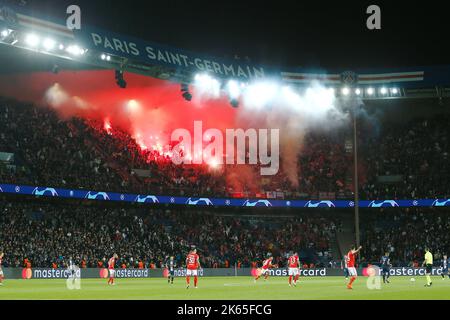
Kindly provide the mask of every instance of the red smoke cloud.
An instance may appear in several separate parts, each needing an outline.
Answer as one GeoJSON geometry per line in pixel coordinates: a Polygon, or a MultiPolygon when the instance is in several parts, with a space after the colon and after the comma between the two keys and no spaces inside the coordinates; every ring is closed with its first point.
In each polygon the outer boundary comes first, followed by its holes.
{"type": "MultiPolygon", "coordinates": [[[[340,124],[345,117],[336,107],[335,101],[324,88],[317,84],[292,100],[292,94],[287,94],[288,99],[277,99],[270,108],[260,109],[244,106],[232,108],[227,97],[210,99],[191,88],[194,97],[190,103],[182,98],[180,84],[125,72],[124,77],[128,85],[126,89],[121,89],[115,83],[114,70],[90,71],[63,71],[56,75],[48,72],[26,74],[4,75],[0,77],[0,95],[13,97],[19,100],[53,108],[63,119],[75,116],[87,119],[95,119],[103,122],[106,131],[109,126],[120,127],[134,137],[141,146],[168,145],[172,131],[179,128],[188,129],[192,134],[194,121],[202,121],[203,131],[212,128],[218,129],[225,135],[225,129],[254,128],[280,129],[280,148],[282,165],[280,169],[286,175],[293,186],[298,186],[298,156],[302,149],[304,135],[309,130],[315,128],[331,128],[340,124]]],[[[254,191],[261,190],[261,184],[266,184],[269,177],[262,179],[253,165],[240,165],[235,167],[227,168],[226,180],[228,185],[237,191],[244,189],[254,191]]]]}
{"type": "MultiPolygon", "coordinates": [[[[247,128],[246,121],[236,116],[237,110],[231,107],[227,98],[215,99],[208,99],[195,94],[192,87],[193,97],[191,103],[183,99],[179,84],[130,73],[126,73],[124,77],[127,82],[127,89],[121,89],[115,84],[114,71],[105,71],[63,71],[58,74],[54,74],[46,72],[39,73],[6,75],[0,77],[0,95],[12,97],[25,102],[33,102],[41,106],[53,108],[62,118],[66,119],[73,116],[103,121],[105,131],[111,126],[120,127],[134,137],[141,146],[155,145],[156,141],[163,145],[168,144],[172,131],[178,128],[183,128],[192,132],[194,121],[203,121],[203,130],[210,128],[220,129],[224,134],[227,128],[247,128]]],[[[235,171],[226,179],[236,190],[240,190],[252,180],[257,180],[255,175],[245,166],[240,166],[246,174],[243,182],[235,171]]]]}
{"type": "Polygon", "coordinates": [[[138,130],[152,130],[152,127],[170,132],[177,128],[192,129],[194,120],[202,120],[204,129],[211,128],[223,129],[228,128],[235,128],[236,110],[231,108],[227,99],[201,100],[196,95],[190,103],[182,98],[179,84],[134,74],[126,73],[124,77],[128,84],[127,89],[122,89],[115,85],[114,71],[65,71],[58,74],[42,73],[8,75],[0,77],[0,94],[24,101],[31,101],[43,105],[51,105],[62,117],[79,116],[85,118],[102,120],[108,118],[113,126],[119,126],[133,134],[138,130]],[[133,99],[139,106],[139,110],[128,110],[127,105],[133,99]]]}

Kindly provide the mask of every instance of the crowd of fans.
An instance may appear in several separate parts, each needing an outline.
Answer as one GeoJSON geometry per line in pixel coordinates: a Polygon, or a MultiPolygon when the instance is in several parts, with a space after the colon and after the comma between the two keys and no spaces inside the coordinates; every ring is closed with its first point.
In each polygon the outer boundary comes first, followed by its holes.
{"type": "Polygon", "coordinates": [[[178,266],[182,266],[189,248],[193,245],[197,247],[203,267],[250,267],[260,263],[267,253],[272,253],[280,267],[285,265],[287,254],[291,251],[299,252],[302,262],[315,265],[326,265],[331,258],[330,244],[340,223],[333,218],[320,216],[257,217],[227,216],[203,210],[199,212],[183,209],[151,209],[147,207],[119,208],[91,205],[69,204],[61,203],[9,202],[3,201],[0,211],[0,225],[4,226],[0,235],[0,251],[5,251],[4,266],[20,267],[27,263],[32,267],[64,267],[64,263],[71,259],[83,267],[99,267],[106,266],[108,259],[116,252],[119,256],[119,266],[130,267],[161,268],[170,256],[174,256],[178,266]]]}
{"type": "Polygon", "coordinates": [[[94,142],[80,132],[73,130],[77,125],[82,125],[82,121],[76,118],[65,121],[58,119],[55,113],[48,110],[34,107],[29,105],[2,101],[0,105],[0,152],[14,153],[15,169],[9,168],[0,161],[0,176],[3,183],[11,183],[56,186],[61,187],[111,189],[117,188],[123,181],[108,164],[97,149],[94,142]]]}
{"type": "MultiPolygon", "coordinates": [[[[0,161],[0,177],[2,182],[123,192],[200,196],[239,196],[246,197],[267,196],[267,192],[276,192],[286,198],[350,198],[353,193],[352,150],[349,128],[341,128],[332,133],[309,132],[304,138],[303,146],[298,159],[298,182],[288,178],[283,168],[283,158],[280,172],[268,179],[247,171],[259,169],[255,166],[225,166],[220,170],[213,170],[207,165],[175,165],[164,152],[143,148],[129,133],[112,126],[106,129],[101,121],[73,118],[61,120],[53,110],[2,98],[0,102],[0,152],[14,153],[14,170],[0,161]],[[139,169],[147,171],[146,175],[135,174],[139,169]]],[[[361,133],[359,138],[360,178],[360,198],[365,199],[450,197],[450,185],[447,178],[450,174],[449,153],[449,126],[450,116],[445,114],[434,118],[418,119],[404,123],[382,124],[380,133],[372,136],[361,133]]]]}
{"type": "Polygon", "coordinates": [[[249,172],[260,170],[255,166],[228,166],[219,170],[213,170],[207,165],[175,165],[164,152],[144,148],[128,133],[117,127],[106,128],[102,121],[74,118],[61,120],[53,110],[7,99],[0,99],[0,152],[14,153],[15,159],[15,170],[8,169],[0,160],[0,175],[2,182],[104,190],[108,191],[199,196],[232,196],[238,194],[245,196],[263,195],[267,192],[280,192],[287,197],[317,197],[320,192],[350,192],[345,187],[345,179],[349,172],[348,161],[349,156],[338,139],[322,134],[312,134],[306,137],[302,154],[299,159],[298,184],[288,180],[282,168],[278,175],[265,179],[258,174],[249,172]],[[136,174],[137,169],[143,169],[149,173],[143,176],[136,174]]]}
{"type": "MultiPolygon", "coordinates": [[[[106,266],[109,258],[116,252],[119,256],[118,266],[122,268],[164,268],[169,256],[174,256],[177,266],[183,267],[187,252],[194,245],[198,249],[202,266],[207,268],[258,267],[269,252],[274,256],[274,263],[280,267],[286,267],[286,258],[290,252],[298,252],[303,267],[339,267],[337,252],[332,249],[337,234],[343,226],[339,215],[321,214],[300,214],[278,217],[270,215],[242,215],[238,213],[202,210],[191,210],[180,208],[116,207],[83,203],[11,202],[4,200],[0,212],[0,225],[5,226],[0,234],[0,250],[6,253],[3,264],[8,267],[35,267],[50,268],[65,267],[70,258],[82,267],[100,268],[106,266]]],[[[450,248],[450,216],[442,211],[415,209],[375,211],[361,214],[361,244],[363,248],[358,263],[362,265],[377,263],[385,252],[389,252],[393,266],[419,267],[423,259],[425,245],[431,247],[437,262],[450,248]]]]}
{"type": "Polygon", "coordinates": [[[450,246],[450,215],[446,212],[439,211],[431,212],[416,208],[409,208],[402,210],[398,210],[376,211],[369,214],[362,215],[361,223],[362,245],[364,249],[361,254],[362,261],[369,263],[379,262],[381,257],[385,252],[389,252],[393,264],[397,266],[406,266],[417,267],[422,263],[426,246],[431,248],[436,260],[441,259],[443,254],[449,254],[450,246]]]}
{"type": "Polygon", "coordinates": [[[385,124],[379,136],[369,139],[362,145],[362,149],[368,181],[362,186],[362,196],[367,199],[432,198],[450,198],[450,185],[449,181],[450,171],[449,153],[450,149],[450,129],[448,125],[450,121],[450,115],[443,114],[429,119],[417,119],[405,123],[385,124]],[[397,177],[398,181],[383,183],[379,178],[385,176],[397,177]]]}

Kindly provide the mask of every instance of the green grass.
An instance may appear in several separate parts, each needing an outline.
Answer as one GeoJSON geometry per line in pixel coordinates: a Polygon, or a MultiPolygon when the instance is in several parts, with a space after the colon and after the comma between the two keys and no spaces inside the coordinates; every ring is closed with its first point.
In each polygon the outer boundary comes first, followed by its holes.
{"type": "Polygon", "coordinates": [[[346,289],[346,280],[342,277],[312,278],[301,278],[297,287],[288,287],[287,278],[281,277],[272,277],[266,283],[261,279],[255,284],[251,277],[211,277],[199,279],[199,289],[185,289],[185,278],[176,278],[174,285],[169,285],[164,278],[144,279],[116,279],[117,286],[108,286],[105,279],[82,279],[81,290],[67,290],[65,280],[6,280],[4,286],[0,286],[0,300],[9,299],[55,299],[59,300],[68,299],[133,299],[174,300],[181,299],[192,300],[203,299],[226,300],[244,300],[265,299],[269,300],[282,299],[354,299],[365,300],[388,299],[450,299],[450,280],[439,277],[433,277],[433,286],[429,288],[424,287],[425,277],[418,277],[415,282],[411,282],[409,277],[391,277],[391,284],[383,285],[380,290],[369,290],[366,286],[366,277],[360,277],[356,280],[353,291],[346,289]]]}

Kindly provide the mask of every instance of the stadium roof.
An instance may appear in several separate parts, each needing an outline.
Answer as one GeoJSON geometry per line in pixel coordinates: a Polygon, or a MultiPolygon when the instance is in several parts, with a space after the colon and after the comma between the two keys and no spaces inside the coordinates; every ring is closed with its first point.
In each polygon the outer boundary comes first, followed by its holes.
{"type": "MultiPolygon", "coordinates": [[[[397,86],[402,88],[400,96],[414,97],[416,93],[420,97],[449,96],[449,90],[444,88],[450,84],[450,66],[351,70],[339,68],[331,69],[275,67],[271,65],[265,65],[246,60],[219,58],[140,39],[84,25],[82,29],[71,31],[65,25],[65,21],[47,17],[43,18],[25,8],[8,5],[0,8],[0,25],[10,29],[11,35],[2,38],[1,42],[10,46],[17,47],[49,56],[48,60],[41,57],[43,63],[39,65],[35,63],[37,54],[32,58],[29,53],[5,50],[2,55],[24,56],[18,69],[34,70],[54,61],[62,68],[76,69],[97,68],[119,69],[164,79],[185,83],[191,83],[194,75],[199,72],[207,72],[219,78],[228,79],[235,79],[246,82],[255,78],[270,77],[298,86],[306,86],[314,80],[318,80],[327,85],[336,87],[345,86],[397,86]],[[42,37],[50,37],[60,44],[59,50],[45,50],[28,46],[25,37],[31,32],[42,37]],[[77,54],[80,46],[83,54],[77,54]],[[75,53],[70,52],[70,48],[75,49],[75,53]]],[[[12,66],[4,71],[11,70],[16,66],[12,66]]],[[[353,55],[350,49],[349,55],[353,55]]]]}

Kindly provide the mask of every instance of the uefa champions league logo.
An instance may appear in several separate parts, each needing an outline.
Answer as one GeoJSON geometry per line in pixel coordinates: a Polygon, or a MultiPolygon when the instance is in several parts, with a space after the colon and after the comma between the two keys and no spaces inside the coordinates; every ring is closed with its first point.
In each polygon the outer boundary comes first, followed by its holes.
{"type": "Polygon", "coordinates": [[[32,192],[33,195],[40,196],[48,196],[57,197],[58,195],[58,194],[54,188],[42,188],[36,187],[32,192]]]}
{"type": "Polygon", "coordinates": [[[450,206],[450,199],[448,199],[441,201],[437,199],[433,202],[432,206],[438,207],[449,206],[450,206]]]}
{"type": "Polygon", "coordinates": [[[208,206],[213,205],[212,201],[208,198],[188,198],[188,201],[187,199],[186,204],[191,205],[204,205],[208,206]]]}
{"type": "Polygon", "coordinates": [[[134,202],[141,203],[159,203],[159,201],[157,197],[153,195],[139,195],[135,198],[134,202]]]}
{"type": "Polygon", "coordinates": [[[90,191],[86,194],[85,198],[87,199],[94,200],[111,200],[106,192],[96,192],[90,191]]]}
{"type": "Polygon", "coordinates": [[[272,205],[270,201],[268,200],[258,200],[254,201],[250,200],[246,200],[243,205],[243,206],[250,207],[271,207],[272,205]]]}
{"type": "Polygon", "coordinates": [[[396,201],[392,200],[386,200],[382,201],[371,201],[368,206],[369,207],[374,208],[391,207],[399,207],[398,203],[396,201]]]}
{"type": "Polygon", "coordinates": [[[305,207],[312,208],[326,207],[330,208],[331,207],[335,207],[334,203],[332,201],[326,200],[322,200],[324,201],[308,201],[305,205],[305,207]]]}

